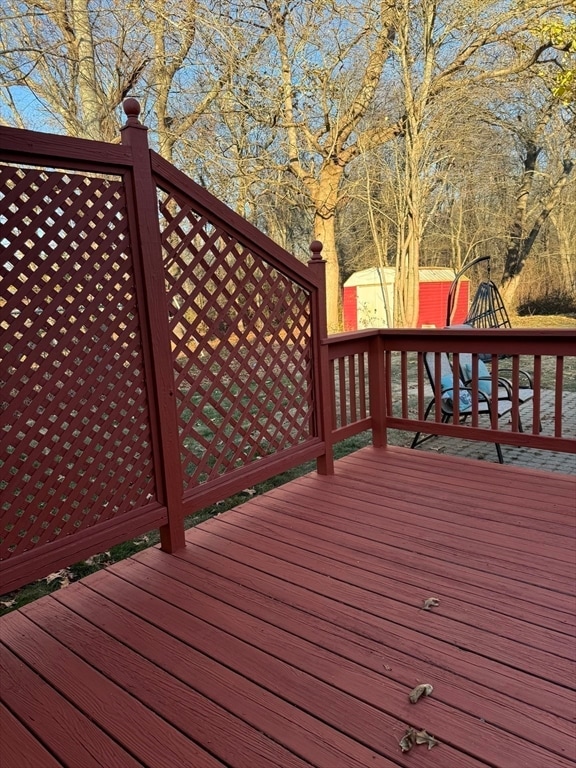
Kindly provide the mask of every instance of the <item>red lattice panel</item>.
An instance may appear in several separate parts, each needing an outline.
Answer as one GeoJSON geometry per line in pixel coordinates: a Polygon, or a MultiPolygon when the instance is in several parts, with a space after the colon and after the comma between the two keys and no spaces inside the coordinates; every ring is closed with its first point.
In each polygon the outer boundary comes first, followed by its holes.
{"type": "Polygon", "coordinates": [[[162,235],[168,300],[171,309],[170,328],[174,358],[184,482],[185,488],[215,479],[227,472],[304,442],[312,436],[312,391],[310,294],[186,204],[159,190],[162,235]]]}
{"type": "Polygon", "coordinates": [[[123,188],[120,180],[79,174],[4,166],[0,168],[0,240],[4,251],[0,265],[2,294],[1,322],[2,451],[0,455],[1,496],[0,555],[4,558],[91,527],[149,502],[155,494],[149,419],[123,188]]]}

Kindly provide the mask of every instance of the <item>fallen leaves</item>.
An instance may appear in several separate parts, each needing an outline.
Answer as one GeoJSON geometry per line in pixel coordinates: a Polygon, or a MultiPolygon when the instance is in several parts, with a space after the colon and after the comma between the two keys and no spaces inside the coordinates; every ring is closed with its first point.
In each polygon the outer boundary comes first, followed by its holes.
{"type": "Polygon", "coordinates": [[[433,608],[437,607],[440,603],[440,602],[439,598],[435,597],[428,597],[424,602],[423,606],[423,610],[430,610],[433,608]]]}
{"type": "Polygon", "coordinates": [[[399,743],[401,748],[402,752],[409,752],[416,743],[415,737],[416,731],[413,727],[409,727],[399,743]]]}
{"type": "Polygon", "coordinates": [[[409,697],[410,702],[414,704],[418,702],[421,697],[425,696],[429,696],[433,691],[433,686],[430,684],[421,684],[417,686],[410,692],[409,697]]]}
{"type": "Polygon", "coordinates": [[[408,727],[405,734],[399,742],[402,752],[409,752],[414,746],[427,744],[429,750],[440,743],[435,738],[424,730],[417,730],[412,727],[408,727]]]}
{"type": "MultiPolygon", "coordinates": [[[[404,735],[399,743],[402,752],[409,752],[414,746],[426,744],[429,750],[440,743],[424,729],[419,730],[411,726],[408,726],[404,735]]],[[[423,697],[427,697],[431,695],[434,689],[432,685],[428,683],[421,683],[412,689],[408,696],[410,703],[415,704],[423,697]]],[[[435,597],[429,597],[424,601],[423,610],[429,610],[438,606],[440,602],[439,598],[435,597]]]]}
{"type": "Polygon", "coordinates": [[[59,584],[60,588],[67,587],[71,582],[69,569],[65,568],[61,570],[50,574],[44,579],[48,585],[57,580],[59,580],[59,584]]]}
{"type": "MultiPolygon", "coordinates": [[[[111,553],[110,551],[106,551],[106,552],[92,556],[88,558],[84,561],[84,564],[90,566],[95,566],[99,568],[107,566],[112,564],[111,553]]],[[[148,539],[147,535],[140,538],[142,539],[135,539],[133,543],[137,545],[143,543],[147,543],[148,539]]]]}

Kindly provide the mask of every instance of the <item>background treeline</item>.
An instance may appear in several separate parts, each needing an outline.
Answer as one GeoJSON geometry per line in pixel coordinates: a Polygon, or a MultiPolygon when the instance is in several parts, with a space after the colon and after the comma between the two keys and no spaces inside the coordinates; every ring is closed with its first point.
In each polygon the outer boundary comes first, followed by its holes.
{"type": "Polygon", "coordinates": [[[510,310],[548,300],[564,311],[574,310],[576,246],[576,175],[573,171],[576,147],[576,13],[574,2],[554,0],[269,0],[53,0],[32,2],[5,0],[0,11],[1,119],[8,124],[109,141],[118,140],[123,97],[137,96],[156,149],[302,259],[308,258],[307,244],[320,238],[328,264],[329,327],[337,329],[340,282],[357,269],[378,265],[396,266],[395,324],[413,325],[417,314],[416,276],[419,265],[460,266],[477,255],[492,256],[492,272],[510,310]]]}

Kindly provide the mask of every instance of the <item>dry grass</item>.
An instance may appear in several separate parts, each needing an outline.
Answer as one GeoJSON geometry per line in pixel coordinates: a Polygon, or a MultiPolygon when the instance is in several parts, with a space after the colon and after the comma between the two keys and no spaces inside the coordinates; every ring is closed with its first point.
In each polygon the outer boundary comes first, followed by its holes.
{"type": "Polygon", "coordinates": [[[511,317],[511,323],[513,328],[530,328],[532,327],[547,328],[553,327],[558,328],[576,327],[576,316],[544,315],[533,315],[531,316],[515,316],[511,317]]]}

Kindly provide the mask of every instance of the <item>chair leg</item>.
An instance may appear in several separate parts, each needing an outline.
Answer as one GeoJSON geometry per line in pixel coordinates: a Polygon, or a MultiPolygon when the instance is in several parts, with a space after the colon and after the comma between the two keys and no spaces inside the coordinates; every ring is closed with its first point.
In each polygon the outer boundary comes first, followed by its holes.
{"type": "MultiPolygon", "coordinates": [[[[433,435],[427,435],[421,440],[419,440],[421,432],[417,432],[410,446],[411,449],[413,449],[427,440],[435,436],[433,435]]],[[[435,402],[434,398],[428,405],[425,412],[424,419],[426,421],[435,402]]]]}
{"type": "Polygon", "coordinates": [[[411,449],[414,449],[419,444],[418,440],[420,436],[421,432],[417,432],[414,437],[412,442],[410,446],[411,449]]]}
{"type": "Polygon", "coordinates": [[[498,455],[499,463],[504,465],[504,461],[502,452],[500,444],[496,443],[495,444],[496,450],[498,455]]]}

